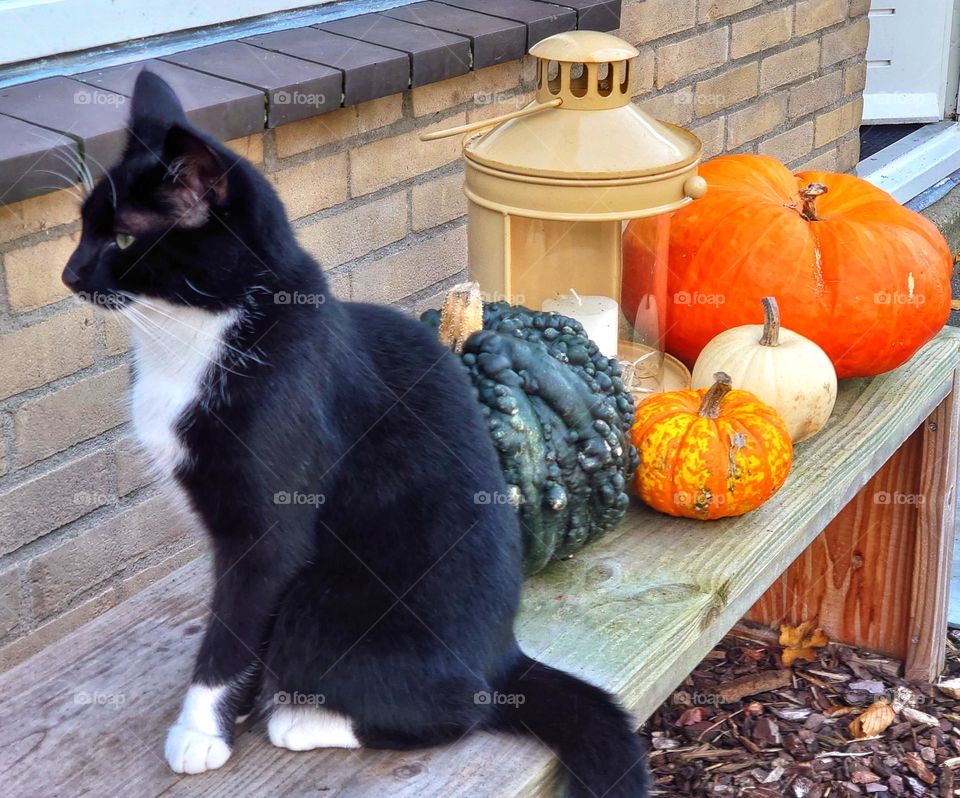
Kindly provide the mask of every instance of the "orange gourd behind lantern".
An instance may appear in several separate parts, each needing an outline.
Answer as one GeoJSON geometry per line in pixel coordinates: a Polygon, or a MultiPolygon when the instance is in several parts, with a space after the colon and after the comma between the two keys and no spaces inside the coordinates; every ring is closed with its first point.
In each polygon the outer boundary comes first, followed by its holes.
{"type": "Polygon", "coordinates": [[[781,487],[789,472],[792,461],[792,444],[784,422],[773,408],[761,402],[750,392],[731,389],[730,377],[719,371],[711,389],[675,391],[651,396],[639,405],[630,435],[641,457],[635,480],[636,493],[651,507],[670,515],[707,520],[739,515],[759,507],[781,487]]]}

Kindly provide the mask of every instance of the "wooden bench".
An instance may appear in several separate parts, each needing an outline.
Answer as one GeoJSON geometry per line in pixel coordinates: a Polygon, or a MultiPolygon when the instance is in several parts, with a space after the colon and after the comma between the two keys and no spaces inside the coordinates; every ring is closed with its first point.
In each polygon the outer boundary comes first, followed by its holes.
{"type": "MultiPolygon", "coordinates": [[[[658,706],[720,638],[746,614],[765,623],[818,615],[829,634],[847,642],[864,643],[903,657],[913,676],[933,676],[942,660],[957,468],[959,330],[947,329],[902,368],[885,376],[843,383],[833,418],[822,434],[796,447],[795,467],[783,490],[761,509],[743,518],[708,524],[670,519],[637,505],[617,532],[528,582],[518,632],[527,652],[617,691],[640,721],[658,706]]],[[[552,755],[532,739],[478,733],[451,747],[412,752],[330,751],[295,754],[270,746],[261,721],[249,723],[239,734],[235,754],[221,771],[181,778],[170,771],[161,757],[165,730],[177,714],[203,624],[209,581],[206,561],[198,561],[174,573],[0,678],[0,780],[5,795],[46,796],[310,795],[497,798],[548,794],[558,775],[552,755]]]]}

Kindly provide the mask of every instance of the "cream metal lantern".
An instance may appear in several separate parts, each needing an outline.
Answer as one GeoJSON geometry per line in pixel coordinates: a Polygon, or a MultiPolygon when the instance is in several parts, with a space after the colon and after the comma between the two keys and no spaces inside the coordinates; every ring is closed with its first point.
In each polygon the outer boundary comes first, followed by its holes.
{"type": "Polygon", "coordinates": [[[464,133],[468,211],[469,271],[487,298],[503,299],[535,309],[553,310],[578,319],[604,354],[619,357],[626,382],[636,394],[687,387],[690,376],[679,362],[663,355],[669,214],[706,192],[706,183],[696,172],[701,152],[701,141],[686,129],[655,120],[631,103],[637,49],[619,38],[600,32],[577,31],[555,35],[536,44],[529,52],[538,59],[536,100],[525,108],[495,119],[427,135],[425,139],[464,133]],[[622,233],[625,220],[647,220],[631,227],[634,251],[639,246],[643,254],[623,264],[622,233]]]}

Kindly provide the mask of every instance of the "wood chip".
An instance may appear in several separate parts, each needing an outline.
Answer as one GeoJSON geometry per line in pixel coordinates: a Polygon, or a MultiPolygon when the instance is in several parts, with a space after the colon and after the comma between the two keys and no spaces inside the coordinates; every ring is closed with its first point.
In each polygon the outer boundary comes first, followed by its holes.
{"type": "Polygon", "coordinates": [[[931,715],[905,705],[900,711],[902,716],[911,722],[931,727],[939,727],[939,719],[931,715]]]}
{"type": "Polygon", "coordinates": [[[723,704],[737,702],[746,697],[786,687],[792,683],[792,673],[788,670],[766,670],[744,676],[733,680],[720,687],[716,692],[723,704]]]}

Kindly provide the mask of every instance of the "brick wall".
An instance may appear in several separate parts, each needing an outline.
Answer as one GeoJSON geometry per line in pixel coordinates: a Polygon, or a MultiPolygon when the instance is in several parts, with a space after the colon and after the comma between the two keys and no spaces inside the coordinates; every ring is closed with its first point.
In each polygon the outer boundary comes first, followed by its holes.
{"type": "MultiPolygon", "coordinates": [[[[128,341],[121,325],[69,298],[58,277],[79,233],[75,198],[63,191],[0,208],[0,668],[7,668],[204,551],[202,539],[187,523],[171,520],[170,509],[147,476],[127,427],[128,341]]],[[[532,63],[515,61],[252,136],[231,144],[263,169],[282,196],[304,246],[316,256],[339,297],[398,304],[412,313],[436,304],[446,288],[463,277],[467,246],[457,138],[420,144],[421,131],[487,118],[522,105],[532,99],[532,63]]],[[[708,156],[724,151],[767,153],[797,167],[849,170],[857,161],[868,0],[624,0],[622,35],[642,48],[638,102],[659,118],[689,126],[703,138],[708,156]]]]}

